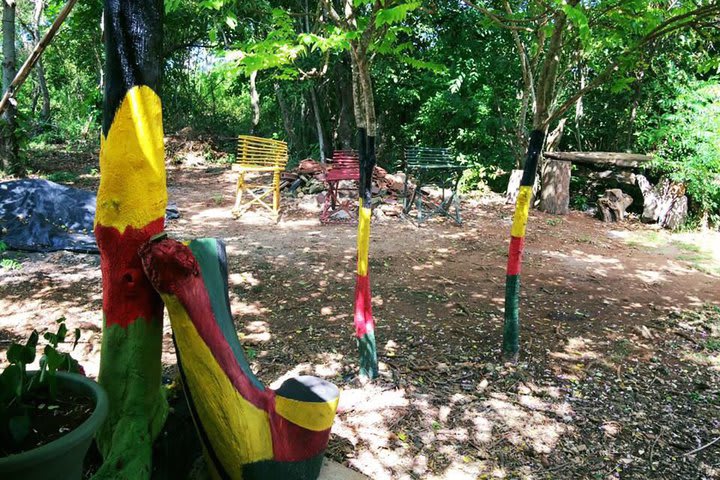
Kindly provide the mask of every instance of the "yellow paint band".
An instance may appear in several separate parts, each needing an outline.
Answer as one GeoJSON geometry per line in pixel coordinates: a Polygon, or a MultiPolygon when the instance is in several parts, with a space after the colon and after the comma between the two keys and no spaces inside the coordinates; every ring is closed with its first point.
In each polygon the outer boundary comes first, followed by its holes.
{"type": "Polygon", "coordinates": [[[95,223],[105,226],[113,226],[122,234],[128,225],[139,229],[153,221],[164,216],[167,199],[165,172],[161,101],[155,92],[148,86],[136,86],[128,91],[115,115],[106,139],[101,135],[100,163],[101,179],[98,193],[95,223]]]}
{"type": "Polygon", "coordinates": [[[357,259],[357,274],[361,276],[367,275],[368,269],[369,244],[370,236],[371,208],[365,208],[363,205],[363,200],[359,199],[359,206],[358,230],[357,239],[357,250],[358,254],[357,259]]]}
{"type": "Polygon", "coordinates": [[[340,397],[328,402],[308,402],[300,401],[276,395],[275,400],[275,409],[278,414],[289,421],[306,429],[316,431],[323,431],[332,427],[340,397]]]}
{"type": "Polygon", "coordinates": [[[517,198],[511,233],[513,237],[523,238],[526,232],[526,228],[529,212],[530,204],[532,196],[532,186],[521,186],[517,198]]]}
{"type": "Polygon", "coordinates": [[[273,459],[272,440],[268,415],[265,411],[256,407],[242,397],[230,381],[197,331],[184,308],[174,295],[161,294],[162,298],[168,310],[189,389],[192,393],[195,407],[200,422],[205,430],[212,433],[208,436],[214,451],[226,471],[233,480],[242,480],[243,464],[273,459]]]}

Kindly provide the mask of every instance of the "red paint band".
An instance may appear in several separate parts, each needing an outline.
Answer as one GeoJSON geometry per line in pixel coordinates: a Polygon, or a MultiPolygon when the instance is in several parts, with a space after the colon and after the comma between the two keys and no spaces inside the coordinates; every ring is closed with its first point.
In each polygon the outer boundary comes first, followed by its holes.
{"type": "Polygon", "coordinates": [[[308,430],[289,421],[278,414],[273,410],[270,414],[270,425],[272,437],[274,460],[278,461],[289,462],[306,460],[317,455],[327,448],[327,444],[329,439],[329,430],[317,431],[308,430]]]}
{"type": "Polygon", "coordinates": [[[371,296],[369,275],[360,276],[356,274],[355,305],[354,320],[357,338],[363,337],[366,333],[374,331],[374,322],[372,312],[371,296]]]}
{"type": "Polygon", "coordinates": [[[200,273],[200,267],[188,246],[173,240],[164,240],[150,245],[142,253],[144,261],[153,278],[153,284],[162,292],[176,296],[188,315],[202,339],[210,349],[214,357],[235,388],[244,398],[257,407],[268,411],[268,407],[272,402],[274,391],[267,389],[263,391],[257,389],[240,366],[231,348],[216,321],[209,296],[200,273]]]}
{"type": "Polygon", "coordinates": [[[162,319],[163,311],[162,301],[143,272],[138,250],[150,237],[161,232],[164,225],[164,218],[160,217],[139,230],[129,225],[122,234],[114,227],[97,224],[95,228],[95,235],[100,251],[103,291],[103,309],[106,326],[119,325],[124,329],[141,317],[149,322],[162,319]]]}
{"type": "Polygon", "coordinates": [[[516,275],[520,274],[522,253],[524,248],[524,237],[518,237],[512,236],[510,242],[507,266],[507,275],[516,275]]]}

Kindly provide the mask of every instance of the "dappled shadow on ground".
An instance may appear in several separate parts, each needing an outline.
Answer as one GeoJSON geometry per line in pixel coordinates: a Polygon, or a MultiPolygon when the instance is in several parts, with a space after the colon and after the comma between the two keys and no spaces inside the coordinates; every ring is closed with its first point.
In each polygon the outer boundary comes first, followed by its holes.
{"type": "MultiPolygon", "coordinates": [[[[182,238],[217,236],[227,241],[231,306],[239,334],[257,374],[268,384],[302,373],[313,373],[342,386],[340,410],[328,454],[376,479],[432,478],[712,478],[718,475],[719,457],[710,449],[688,457],[682,455],[719,435],[720,320],[711,305],[720,305],[719,278],[678,257],[683,253],[628,243],[625,237],[612,234],[644,227],[606,225],[577,213],[559,219],[535,212],[531,214],[522,280],[521,305],[523,355],[518,365],[505,365],[499,360],[504,298],[505,265],[512,209],[497,202],[466,200],[463,228],[441,218],[419,227],[396,217],[373,224],[370,269],[382,378],[370,385],[359,384],[352,324],[355,258],[355,226],[319,226],[315,198],[282,199],[286,212],[278,224],[260,214],[235,221],[230,214],[235,179],[224,169],[170,170],[170,197],[177,202],[183,217],[167,226],[172,235],[182,238]]],[[[22,268],[0,278],[0,350],[7,348],[7,342],[66,315],[69,327],[84,330],[78,354],[93,375],[99,358],[101,289],[97,256],[48,254],[22,257],[22,268]]],[[[166,324],[163,358],[168,374],[173,371],[174,353],[166,324]]]]}

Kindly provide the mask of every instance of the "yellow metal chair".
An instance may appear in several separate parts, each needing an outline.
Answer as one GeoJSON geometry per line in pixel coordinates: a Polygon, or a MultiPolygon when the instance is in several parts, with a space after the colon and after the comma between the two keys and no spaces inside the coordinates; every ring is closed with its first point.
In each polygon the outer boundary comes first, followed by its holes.
{"type": "Polygon", "coordinates": [[[245,135],[238,136],[237,161],[231,168],[239,173],[236,191],[236,199],[232,214],[237,218],[254,205],[259,205],[270,211],[276,221],[279,217],[280,203],[280,174],[284,170],[288,160],[288,151],[287,144],[281,141],[245,135]],[[245,174],[257,174],[261,176],[272,174],[272,183],[247,183],[245,174]],[[272,195],[272,205],[268,202],[267,197],[272,195]]]}

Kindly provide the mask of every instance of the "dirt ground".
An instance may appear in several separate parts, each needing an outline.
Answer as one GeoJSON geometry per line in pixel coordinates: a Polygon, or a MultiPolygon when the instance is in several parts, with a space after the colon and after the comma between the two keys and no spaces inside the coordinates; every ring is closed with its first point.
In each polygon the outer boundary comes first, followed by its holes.
{"type": "MultiPolygon", "coordinates": [[[[440,218],[419,226],[399,217],[378,218],[372,226],[370,271],[382,378],[365,386],[356,378],[356,356],[352,323],[355,251],[355,226],[320,226],[316,197],[283,198],[284,213],[277,225],[261,214],[252,212],[236,222],[231,216],[234,175],[224,166],[169,169],[169,196],[180,208],[181,218],[167,224],[168,232],[181,239],[211,235],[225,239],[228,248],[232,308],[241,339],[260,379],[271,385],[295,374],[310,373],[331,380],[342,388],[340,409],[328,450],[329,456],[375,479],[453,479],[515,478],[532,479],[701,479],[720,478],[720,442],[695,453],[688,453],[720,436],[720,235],[675,236],[633,222],[610,226],[577,211],[559,218],[534,211],[530,217],[522,277],[522,352],[519,364],[504,364],[500,355],[506,260],[512,209],[494,197],[464,199],[462,227],[440,218]]],[[[98,373],[101,331],[101,294],[98,256],[59,252],[47,254],[9,254],[21,264],[18,270],[0,270],[0,352],[35,329],[43,331],[64,315],[69,327],[83,330],[77,356],[91,377],[98,373]]],[[[167,320],[163,361],[170,376],[175,362],[167,320]]]]}

